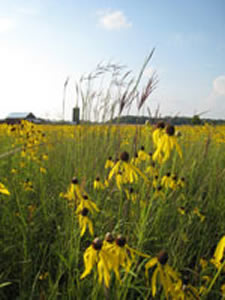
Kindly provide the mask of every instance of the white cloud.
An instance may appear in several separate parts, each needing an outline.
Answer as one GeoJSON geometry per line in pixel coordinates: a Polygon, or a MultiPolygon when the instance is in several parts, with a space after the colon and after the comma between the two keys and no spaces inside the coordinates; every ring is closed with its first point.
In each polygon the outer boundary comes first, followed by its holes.
{"type": "Polygon", "coordinates": [[[126,17],[123,12],[118,10],[118,11],[109,12],[105,13],[100,17],[99,22],[102,27],[108,30],[118,30],[124,28],[128,28],[132,26],[132,23],[128,21],[126,17]]]}
{"type": "Polygon", "coordinates": [[[13,20],[9,18],[5,17],[1,17],[3,18],[0,18],[0,33],[8,32],[9,30],[13,29],[14,25],[15,25],[13,20]]]}
{"type": "Polygon", "coordinates": [[[218,76],[215,80],[214,78],[213,85],[213,89],[218,95],[222,95],[225,96],[225,75],[220,75],[222,76],[218,76]]]}

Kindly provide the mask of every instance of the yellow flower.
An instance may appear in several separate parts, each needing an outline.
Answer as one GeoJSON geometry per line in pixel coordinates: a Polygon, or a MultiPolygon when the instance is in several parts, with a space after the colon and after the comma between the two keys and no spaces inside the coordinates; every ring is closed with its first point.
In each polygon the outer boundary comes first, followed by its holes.
{"type": "Polygon", "coordinates": [[[177,211],[178,209],[178,211],[181,215],[185,215],[186,213],[185,208],[183,207],[178,207],[177,211]]]}
{"type": "Polygon", "coordinates": [[[10,195],[10,193],[3,183],[0,182],[0,192],[1,194],[10,195]]]}
{"type": "Polygon", "coordinates": [[[76,202],[80,200],[82,200],[82,194],[81,189],[79,185],[78,180],[75,176],[72,180],[72,182],[69,187],[66,193],[60,193],[60,197],[62,197],[66,198],[70,201],[74,200],[76,202]]]}
{"type": "Polygon", "coordinates": [[[46,154],[44,154],[40,157],[44,160],[48,160],[48,155],[46,154]]]}
{"type": "Polygon", "coordinates": [[[104,168],[106,169],[111,168],[109,169],[113,168],[114,164],[113,160],[112,162],[112,157],[110,156],[106,161],[104,168]]]}
{"type": "Polygon", "coordinates": [[[18,171],[14,168],[12,168],[11,171],[12,174],[16,174],[17,172],[18,171]]]}
{"type": "Polygon", "coordinates": [[[81,276],[80,277],[81,280],[90,274],[95,265],[97,265],[98,279],[100,284],[104,283],[106,287],[109,287],[110,281],[110,272],[109,263],[111,263],[111,259],[112,259],[110,255],[103,247],[103,243],[99,238],[95,238],[91,245],[85,251],[83,257],[84,261],[85,269],[81,276]]]}
{"type": "Polygon", "coordinates": [[[50,273],[46,272],[44,273],[39,276],[39,280],[43,280],[47,278],[49,274],[50,273]]]}
{"type": "Polygon", "coordinates": [[[23,183],[23,187],[25,191],[34,191],[33,185],[31,181],[29,179],[25,179],[27,180],[23,183]]]}
{"type": "Polygon", "coordinates": [[[225,298],[225,284],[223,284],[222,283],[221,288],[222,297],[225,298]]]}
{"type": "Polygon", "coordinates": [[[122,187],[121,187],[123,183],[123,180],[122,173],[120,170],[117,175],[116,173],[116,179],[115,177],[116,181],[116,184],[119,190],[121,191],[122,189],[122,187]]]}
{"type": "Polygon", "coordinates": [[[140,164],[141,160],[140,160],[137,152],[136,152],[134,157],[132,157],[130,163],[135,166],[138,166],[140,164]]]}
{"type": "Polygon", "coordinates": [[[135,166],[129,163],[129,154],[125,151],[121,153],[120,158],[120,159],[115,165],[110,172],[108,178],[109,180],[114,176],[121,172],[122,178],[122,182],[125,183],[133,183],[137,181],[138,179],[138,175],[139,175],[147,182],[149,182],[147,177],[135,166]]]}
{"type": "Polygon", "coordinates": [[[94,181],[93,186],[95,190],[104,190],[105,189],[105,185],[101,182],[99,177],[98,175],[94,181]]]}
{"type": "Polygon", "coordinates": [[[165,194],[163,193],[162,186],[158,185],[160,186],[157,186],[155,191],[153,195],[153,199],[157,198],[161,198],[161,199],[165,200],[165,194]]]}
{"type": "Polygon", "coordinates": [[[145,171],[146,174],[152,177],[154,176],[158,176],[158,174],[159,176],[158,171],[155,166],[155,162],[151,162],[150,166],[147,167],[145,171]]]}
{"type": "Polygon", "coordinates": [[[201,214],[198,208],[196,206],[193,211],[193,213],[199,217],[201,222],[203,222],[205,220],[205,216],[201,214]]]}
{"type": "Polygon", "coordinates": [[[213,256],[213,259],[210,260],[216,267],[217,268],[219,269],[221,265],[221,262],[223,258],[225,249],[225,236],[223,236],[220,240],[217,246],[213,256]]]}
{"type": "Polygon", "coordinates": [[[161,163],[163,163],[168,160],[173,149],[175,148],[180,158],[182,158],[182,154],[181,149],[177,141],[177,137],[173,134],[175,134],[175,130],[174,126],[170,125],[167,125],[166,130],[166,132],[162,134],[157,144],[157,148],[153,155],[153,159],[154,161],[157,160],[161,163]]]}
{"type": "Polygon", "coordinates": [[[46,174],[47,171],[46,170],[44,167],[40,167],[40,172],[44,174],[46,174]]]}
{"type": "Polygon", "coordinates": [[[93,236],[94,236],[94,232],[93,225],[92,221],[89,219],[87,215],[88,215],[89,210],[85,207],[78,215],[78,219],[80,230],[81,228],[80,236],[82,237],[86,231],[88,227],[89,230],[89,233],[93,236]]]}
{"type": "Polygon", "coordinates": [[[129,189],[125,189],[126,196],[128,200],[130,200],[134,203],[136,202],[138,194],[137,196],[137,193],[135,193],[133,188],[132,187],[128,190],[129,189]]]}
{"type": "Polygon", "coordinates": [[[178,183],[177,179],[177,175],[175,174],[174,173],[171,177],[169,186],[172,190],[176,190],[178,186],[177,181],[178,183]]]}
{"type": "Polygon", "coordinates": [[[167,173],[165,173],[167,174],[163,176],[161,180],[161,185],[165,187],[167,190],[170,186],[171,182],[171,173],[169,172],[167,173]]]}
{"type": "Polygon", "coordinates": [[[144,151],[145,149],[143,145],[140,150],[138,152],[138,156],[139,160],[144,161],[149,161],[150,159],[150,158],[149,154],[144,151]]]}
{"type": "Polygon", "coordinates": [[[200,258],[200,262],[199,262],[201,266],[202,269],[204,270],[208,265],[208,261],[203,258],[200,258]]]}
{"type": "Polygon", "coordinates": [[[178,179],[177,184],[178,187],[183,188],[185,187],[185,179],[186,178],[182,177],[178,179]]]}
{"type": "Polygon", "coordinates": [[[165,124],[164,122],[158,122],[157,126],[156,124],[156,129],[154,131],[152,135],[153,142],[157,148],[159,143],[159,142],[164,132],[165,124]]]}
{"type": "Polygon", "coordinates": [[[162,250],[158,255],[159,256],[150,259],[145,266],[145,273],[147,280],[148,278],[148,270],[153,267],[156,266],[156,267],[152,275],[151,285],[152,289],[152,296],[155,297],[157,290],[157,278],[159,277],[160,281],[167,299],[169,299],[169,294],[171,295],[173,300],[177,298],[173,298],[174,295],[177,294],[177,290],[178,286],[181,286],[180,281],[181,281],[178,273],[176,272],[167,264],[168,256],[167,252],[162,250]]]}
{"type": "Polygon", "coordinates": [[[86,194],[84,195],[83,195],[80,201],[80,204],[78,206],[76,210],[76,213],[79,213],[86,207],[91,213],[98,212],[100,211],[96,204],[91,200],[90,200],[86,194]]]}
{"type": "Polygon", "coordinates": [[[130,247],[129,246],[126,241],[126,238],[120,235],[116,238],[115,242],[108,246],[107,250],[113,255],[114,259],[113,261],[114,265],[114,270],[118,270],[120,266],[124,268],[127,273],[130,271],[131,266],[135,259],[135,255],[138,255],[147,258],[151,257],[150,256],[146,254],[140,252],[130,247]]]}

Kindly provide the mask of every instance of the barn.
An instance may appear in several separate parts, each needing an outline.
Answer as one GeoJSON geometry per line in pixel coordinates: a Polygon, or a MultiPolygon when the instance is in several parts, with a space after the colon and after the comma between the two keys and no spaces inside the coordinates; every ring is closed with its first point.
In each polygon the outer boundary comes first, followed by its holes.
{"type": "Polygon", "coordinates": [[[8,124],[18,124],[22,121],[20,120],[25,120],[36,123],[37,119],[38,120],[33,113],[29,112],[28,113],[26,112],[18,112],[20,113],[15,112],[13,113],[11,113],[6,117],[5,122],[8,124]]]}

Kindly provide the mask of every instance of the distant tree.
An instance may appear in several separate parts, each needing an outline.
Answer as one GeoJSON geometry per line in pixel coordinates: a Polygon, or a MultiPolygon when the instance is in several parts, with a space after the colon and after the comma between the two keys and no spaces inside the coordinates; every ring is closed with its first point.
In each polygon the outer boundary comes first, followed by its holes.
{"type": "Polygon", "coordinates": [[[194,125],[201,125],[202,123],[201,119],[200,119],[199,115],[194,115],[192,118],[191,123],[194,125]]]}

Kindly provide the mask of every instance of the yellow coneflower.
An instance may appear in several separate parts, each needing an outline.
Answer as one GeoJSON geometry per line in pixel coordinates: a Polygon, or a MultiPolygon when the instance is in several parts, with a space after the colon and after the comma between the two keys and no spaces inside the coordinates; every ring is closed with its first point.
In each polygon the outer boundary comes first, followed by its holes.
{"type": "Polygon", "coordinates": [[[206,259],[202,258],[201,257],[199,263],[201,266],[202,270],[204,270],[208,265],[208,261],[206,259]]]}
{"type": "Polygon", "coordinates": [[[177,186],[180,188],[184,188],[185,186],[185,179],[186,178],[182,177],[180,178],[179,178],[177,182],[177,186]]]}
{"type": "Polygon", "coordinates": [[[40,172],[44,174],[48,173],[47,172],[47,171],[44,167],[40,167],[40,172]]]}
{"type": "Polygon", "coordinates": [[[109,169],[113,168],[114,164],[114,163],[111,156],[106,160],[106,162],[104,168],[106,169],[111,168],[109,169]]]}
{"type": "Polygon", "coordinates": [[[105,286],[109,288],[110,280],[110,269],[109,264],[113,264],[111,255],[103,248],[103,242],[99,238],[95,238],[91,245],[85,250],[83,257],[85,267],[84,271],[80,277],[81,280],[90,274],[95,265],[97,265],[98,279],[100,284],[104,282],[105,286]]]}
{"type": "Polygon", "coordinates": [[[87,215],[88,215],[89,210],[85,207],[82,209],[83,210],[79,212],[78,217],[79,226],[81,230],[80,235],[82,237],[86,231],[88,227],[89,233],[93,236],[94,236],[94,232],[93,225],[92,221],[89,219],[87,215]]]}
{"type": "Polygon", "coordinates": [[[23,183],[23,187],[25,191],[34,191],[33,185],[31,181],[29,179],[25,179],[27,180],[23,183]]]}
{"type": "Polygon", "coordinates": [[[128,200],[130,200],[134,203],[136,202],[138,194],[137,196],[137,193],[135,193],[133,188],[131,186],[129,189],[125,189],[126,196],[128,200]]]}
{"type": "Polygon", "coordinates": [[[160,139],[162,136],[164,132],[165,124],[165,123],[161,121],[156,124],[156,128],[153,133],[152,136],[153,142],[156,147],[158,147],[158,146],[160,139]]]}
{"type": "Polygon", "coordinates": [[[149,154],[145,152],[145,147],[143,146],[141,146],[141,148],[138,152],[138,156],[139,160],[144,161],[149,161],[150,159],[150,158],[149,154]]]}
{"type": "Polygon", "coordinates": [[[66,198],[70,201],[74,200],[76,202],[80,200],[82,200],[82,193],[81,189],[79,185],[78,179],[75,177],[74,177],[66,193],[60,193],[60,197],[62,197],[66,198]]]}
{"type": "Polygon", "coordinates": [[[174,126],[170,125],[167,125],[165,132],[160,137],[157,143],[157,148],[153,155],[153,160],[157,160],[161,163],[163,163],[168,160],[173,149],[175,148],[181,159],[182,157],[182,152],[180,146],[177,141],[177,137],[175,135],[175,130],[174,126]]]}
{"type": "Polygon", "coordinates": [[[204,215],[200,213],[199,209],[196,207],[195,207],[193,211],[193,214],[197,215],[200,219],[201,223],[202,222],[205,220],[205,216],[204,215]]]}
{"type": "Polygon", "coordinates": [[[177,211],[178,209],[178,211],[181,215],[185,215],[186,213],[185,208],[181,206],[182,207],[178,207],[177,211]]]}
{"type": "Polygon", "coordinates": [[[109,182],[106,178],[104,181],[104,187],[107,188],[109,187],[109,182]]]}
{"type": "Polygon", "coordinates": [[[100,177],[98,176],[97,176],[94,181],[93,186],[95,190],[104,190],[105,189],[105,185],[100,181],[100,177]]]}
{"type": "Polygon", "coordinates": [[[16,174],[17,173],[17,169],[13,168],[12,167],[11,172],[12,174],[16,174]]]}
{"type": "Polygon", "coordinates": [[[135,166],[138,166],[141,160],[140,160],[137,151],[134,156],[133,158],[132,156],[130,163],[135,166]]]}
{"type": "Polygon", "coordinates": [[[157,198],[161,198],[161,199],[165,200],[165,195],[163,191],[163,189],[161,185],[158,185],[155,190],[155,191],[153,195],[153,199],[157,198]]]}
{"type": "Polygon", "coordinates": [[[145,173],[150,176],[152,177],[154,176],[158,176],[158,170],[157,170],[155,162],[151,162],[151,164],[146,168],[145,173]]]}
{"type": "Polygon", "coordinates": [[[111,232],[107,232],[105,236],[105,238],[103,242],[103,247],[104,251],[109,252],[111,252],[111,260],[108,261],[109,270],[113,270],[116,276],[117,280],[121,283],[120,277],[119,268],[118,264],[115,264],[115,257],[113,256],[113,252],[111,250],[113,243],[114,245],[115,239],[111,232]]]}
{"type": "Polygon", "coordinates": [[[173,190],[176,190],[178,186],[178,179],[176,174],[172,174],[174,175],[171,175],[169,187],[173,190]]]}
{"type": "Polygon", "coordinates": [[[165,187],[167,190],[170,186],[171,182],[171,173],[169,172],[167,172],[166,175],[163,176],[161,180],[161,185],[165,187]]]}
{"type": "Polygon", "coordinates": [[[80,203],[77,208],[76,211],[76,213],[79,213],[86,207],[91,213],[98,212],[100,211],[96,204],[91,200],[89,199],[88,195],[84,194],[86,195],[82,195],[82,198],[80,199],[80,203]]]}
{"type": "Polygon", "coordinates": [[[46,154],[42,154],[41,159],[44,160],[48,160],[48,155],[46,154]]]}
{"type": "Polygon", "coordinates": [[[220,240],[217,246],[213,256],[213,259],[210,260],[216,267],[217,268],[219,269],[221,265],[221,262],[223,258],[225,249],[225,236],[223,236],[220,240]]]}
{"type": "Polygon", "coordinates": [[[40,275],[38,278],[40,280],[44,280],[48,277],[49,273],[47,272],[41,274],[40,275]]]}
{"type": "Polygon", "coordinates": [[[0,182],[0,192],[1,194],[10,195],[10,193],[3,183],[0,182]]]}
{"type": "Polygon", "coordinates": [[[225,299],[225,284],[222,284],[221,287],[221,291],[223,299],[225,299]]]}
{"type": "Polygon", "coordinates": [[[159,182],[159,176],[157,175],[155,175],[153,179],[153,180],[152,184],[154,188],[157,188],[159,184],[158,180],[159,182]]]}
{"type": "Polygon", "coordinates": [[[179,280],[175,286],[173,294],[173,299],[182,300],[200,300],[200,296],[199,295],[200,293],[197,288],[194,287],[190,284],[189,283],[185,284],[182,283],[182,280],[179,280]]]}
{"type": "Polygon", "coordinates": [[[126,272],[129,272],[131,266],[135,259],[135,255],[141,256],[147,258],[151,257],[150,256],[146,254],[140,252],[132,248],[127,244],[125,236],[119,235],[118,236],[115,240],[115,241],[112,245],[108,247],[108,251],[114,256],[114,268],[118,270],[120,266],[124,268],[126,272]]]}
{"type": "Polygon", "coordinates": [[[122,184],[125,183],[122,176],[122,172],[120,171],[116,174],[115,181],[116,179],[116,184],[119,190],[121,191],[122,189],[122,184]]]}
{"type": "Polygon", "coordinates": [[[177,299],[172,296],[178,292],[174,290],[177,289],[178,284],[181,280],[178,273],[173,270],[167,263],[168,259],[168,254],[166,251],[162,250],[158,255],[159,256],[150,259],[145,266],[145,274],[147,279],[149,278],[148,274],[148,270],[153,267],[156,266],[156,268],[153,273],[152,276],[151,284],[152,290],[152,296],[155,297],[157,290],[157,278],[159,277],[161,285],[163,286],[163,289],[167,299],[169,299],[169,293],[172,297],[172,299],[177,299]]]}
{"type": "Polygon", "coordinates": [[[122,182],[125,183],[133,183],[137,181],[138,179],[138,175],[139,175],[147,182],[148,182],[148,178],[136,167],[133,165],[129,163],[129,156],[128,152],[124,151],[125,152],[122,152],[120,156],[120,160],[118,161],[110,172],[108,177],[109,181],[111,178],[119,173],[119,170],[122,174],[122,182]]]}

